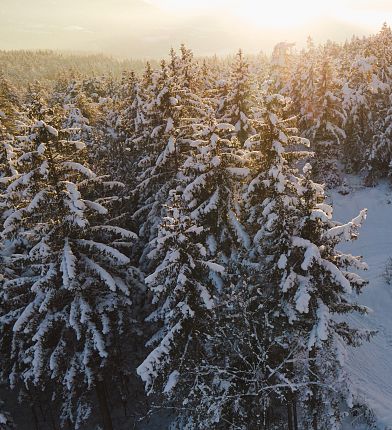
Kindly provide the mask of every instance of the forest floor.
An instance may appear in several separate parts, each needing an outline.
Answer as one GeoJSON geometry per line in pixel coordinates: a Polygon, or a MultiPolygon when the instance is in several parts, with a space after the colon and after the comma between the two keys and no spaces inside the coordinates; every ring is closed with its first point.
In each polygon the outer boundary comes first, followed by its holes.
{"type": "MultiPolygon", "coordinates": [[[[387,284],[384,274],[387,263],[392,254],[392,190],[390,184],[382,183],[373,188],[362,187],[359,177],[350,176],[346,177],[352,190],[348,195],[341,195],[336,191],[330,192],[330,199],[334,209],[334,219],[345,222],[357,215],[362,208],[368,208],[368,217],[359,233],[359,237],[356,241],[345,244],[341,249],[355,255],[362,255],[370,270],[360,274],[370,282],[357,301],[370,308],[369,314],[365,316],[355,315],[350,317],[351,321],[361,327],[377,330],[377,334],[369,342],[358,348],[350,349],[348,355],[348,367],[353,386],[357,394],[361,396],[372,409],[377,417],[378,430],[392,429],[392,285],[387,284]]],[[[347,428],[359,428],[351,425],[347,428]]]]}

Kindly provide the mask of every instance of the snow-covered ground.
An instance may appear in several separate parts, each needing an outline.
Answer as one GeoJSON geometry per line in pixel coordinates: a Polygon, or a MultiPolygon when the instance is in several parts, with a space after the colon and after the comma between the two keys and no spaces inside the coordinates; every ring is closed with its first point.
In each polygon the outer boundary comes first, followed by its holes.
{"type": "Polygon", "coordinates": [[[359,299],[360,303],[369,307],[372,311],[366,316],[356,316],[352,317],[354,323],[379,331],[373,339],[359,348],[352,349],[349,353],[349,367],[353,383],[357,392],[365,398],[377,417],[380,430],[392,429],[392,286],[388,285],[383,276],[387,261],[392,255],[392,190],[388,184],[381,184],[374,188],[365,188],[360,185],[358,178],[348,178],[353,188],[349,195],[341,195],[336,192],[331,193],[331,199],[334,209],[334,218],[340,221],[347,221],[357,215],[360,209],[368,208],[368,218],[361,229],[359,239],[344,246],[344,250],[356,255],[362,255],[369,266],[369,270],[362,275],[369,280],[369,285],[359,299]]]}

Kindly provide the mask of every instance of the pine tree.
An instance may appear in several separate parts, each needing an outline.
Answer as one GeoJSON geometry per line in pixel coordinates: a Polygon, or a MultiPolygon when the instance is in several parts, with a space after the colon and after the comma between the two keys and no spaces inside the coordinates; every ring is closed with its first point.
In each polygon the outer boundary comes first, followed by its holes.
{"type": "Polygon", "coordinates": [[[292,65],[293,57],[291,52],[293,47],[296,43],[279,42],[274,48],[271,59],[271,78],[274,84],[274,89],[276,93],[286,94],[288,89],[288,85],[290,73],[290,69],[292,65]]]}
{"type": "Polygon", "coordinates": [[[253,242],[263,264],[263,294],[260,286],[255,284],[268,320],[269,342],[280,339],[280,345],[266,343],[265,349],[275,351],[267,358],[273,362],[266,365],[267,369],[279,369],[279,373],[274,373],[285,386],[280,393],[280,401],[287,404],[288,429],[304,428],[309,416],[313,417],[311,428],[340,428],[342,416],[340,412],[340,400],[345,399],[349,407],[351,401],[347,379],[339,360],[342,344],[357,345],[368,335],[343,323],[335,322],[333,315],[365,310],[349,297],[352,290],[359,292],[366,283],[358,275],[346,271],[348,267],[365,268],[359,258],[340,253],[335,248],[340,241],[355,239],[357,230],[365,217],[364,211],[355,219],[342,227],[332,220],[332,208],[325,204],[322,188],[309,179],[310,172],[307,165],[303,176],[290,166],[293,160],[306,154],[290,153],[290,146],[299,142],[289,125],[290,121],[282,119],[282,114],[286,109],[284,98],[274,95],[266,98],[266,127],[258,139],[263,145],[260,149],[265,159],[263,170],[251,183],[247,198],[252,221],[259,227],[254,236],[253,242]],[[296,407],[296,398],[304,399],[309,395],[311,407],[307,413],[301,415],[296,407]],[[303,368],[303,358],[308,354],[308,367],[303,368]]]}
{"type": "MultiPolygon", "coordinates": [[[[379,122],[379,130],[374,133],[373,140],[373,144],[368,157],[368,174],[367,183],[372,184],[377,178],[390,176],[392,165],[392,107],[390,107],[386,113],[384,120],[379,122]]],[[[391,101],[392,103],[392,96],[390,96],[391,101]]]]}
{"type": "Polygon", "coordinates": [[[8,186],[3,195],[4,225],[2,236],[4,247],[2,253],[15,275],[3,281],[1,292],[1,303],[4,310],[3,319],[7,336],[1,337],[2,351],[7,351],[9,367],[2,370],[14,387],[21,381],[25,386],[52,390],[62,401],[62,420],[71,422],[78,429],[90,413],[88,396],[94,388],[100,400],[105,429],[111,428],[103,387],[105,379],[112,379],[124,370],[116,367],[121,349],[121,338],[132,333],[132,308],[131,297],[138,284],[138,271],[131,266],[129,257],[124,254],[136,238],[135,234],[118,226],[111,220],[119,198],[105,190],[121,187],[121,183],[109,182],[97,176],[84,164],[86,159],[86,146],[79,141],[68,140],[51,126],[39,120],[32,128],[31,133],[25,140],[25,153],[17,159],[18,173],[8,178],[8,186]]]}
{"type": "Polygon", "coordinates": [[[16,429],[16,427],[9,413],[3,410],[3,402],[0,401],[1,410],[0,411],[0,430],[12,430],[16,429]]]}
{"type": "Polygon", "coordinates": [[[239,219],[240,215],[240,209],[238,203],[238,199],[241,188],[249,171],[246,165],[246,158],[237,139],[228,140],[221,137],[233,130],[233,125],[226,123],[218,123],[213,115],[206,121],[195,125],[195,133],[190,143],[193,150],[185,161],[182,167],[183,183],[183,195],[191,211],[192,218],[199,224],[208,227],[208,236],[204,238],[209,254],[225,264],[243,247],[249,246],[249,240],[239,219]]]}
{"type": "Polygon", "coordinates": [[[159,323],[159,329],[148,343],[153,349],[136,371],[145,383],[148,394],[171,395],[179,381],[183,384],[193,363],[198,361],[203,353],[203,335],[211,329],[211,318],[214,306],[214,291],[211,274],[222,273],[223,267],[208,259],[206,249],[199,239],[204,230],[187,213],[182,199],[173,191],[166,207],[167,214],[159,227],[157,236],[148,257],[154,261],[155,269],[145,280],[152,292],[155,309],[147,320],[159,323]]]}
{"type": "Polygon", "coordinates": [[[298,122],[298,127],[301,135],[307,136],[312,125],[315,119],[315,109],[316,79],[316,68],[318,57],[316,48],[315,48],[312,40],[309,36],[307,43],[307,49],[302,51],[295,66],[288,85],[288,92],[293,102],[292,107],[294,113],[300,112],[300,116],[298,122]]]}
{"type": "Polygon", "coordinates": [[[4,75],[0,73],[0,139],[6,138],[11,134],[15,133],[17,129],[17,123],[19,115],[19,111],[21,107],[20,102],[16,88],[12,85],[10,81],[6,79],[4,75]]]}
{"type": "Polygon", "coordinates": [[[87,144],[91,143],[91,139],[92,129],[90,125],[90,119],[93,119],[96,113],[83,91],[81,82],[75,80],[70,82],[64,95],[63,104],[64,113],[66,117],[61,127],[68,129],[70,133],[70,138],[75,141],[80,140],[87,144]]]}
{"type": "Polygon", "coordinates": [[[237,260],[238,281],[230,296],[217,307],[217,329],[208,339],[208,351],[203,362],[196,366],[185,394],[183,420],[179,419],[179,427],[190,429],[225,429],[246,428],[279,429],[284,426],[291,430],[303,428],[340,428],[343,415],[340,408],[343,399],[350,408],[352,396],[344,369],[339,361],[344,344],[357,345],[369,334],[352,328],[345,322],[338,322],[334,316],[355,311],[366,312],[350,296],[352,289],[359,292],[366,283],[357,275],[346,271],[347,267],[365,268],[359,258],[336,251],[335,246],[342,240],[354,239],[365,213],[346,225],[340,225],[331,220],[332,208],[325,204],[322,187],[309,179],[310,171],[307,165],[303,176],[292,167],[292,162],[305,154],[292,153],[289,147],[301,141],[293,132],[289,119],[282,119],[283,112],[288,111],[287,102],[281,95],[266,95],[264,123],[257,125],[259,131],[247,144],[255,160],[255,175],[245,195],[249,217],[247,226],[254,244],[237,260]]]}
{"type": "Polygon", "coordinates": [[[372,78],[371,84],[373,92],[373,97],[372,110],[374,117],[373,135],[372,144],[367,153],[367,159],[365,164],[365,168],[367,172],[366,184],[373,185],[378,178],[384,176],[389,170],[388,161],[389,163],[388,134],[390,103],[390,96],[392,85],[392,74],[390,70],[390,66],[392,59],[392,50],[391,46],[392,38],[392,32],[385,22],[381,30],[373,39],[370,50],[375,59],[375,69],[372,78]]]}
{"type": "Polygon", "coordinates": [[[168,68],[165,62],[161,62],[161,69],[158,75],[153,77],[153,82],[149,91],[150,95],[146,108],[146,117],[149,134],[139,141],[140,147],[140,155],[138,166],[140,173],[137,179],[138,184],[136,190],[139,202],[139,208],[134,217],[139,220],[141,225],[140,233],[147,243],[155,236],[156,230],[162,218],[162,206],[166,203],[170,189],[176,188],[179,171],[189,150],[189,140],[192,135],[192,124],[208,113],[210,109],[196,93],[195,95],[182,79],[174,73],[174,64],[178,65],[179,60],[176,55],[172,52],[172,62],[168,68]]]}
{"type": "Polygon", "coordinates": [[[319,76],[317,81],[316,96],[316,109],[315,122],[310,131],[310,137],[314,143],[315,156],[314,171],[315,177],[319,180],[326,183],[330,188],[341,183],[339,168],[337,161],[341,150],[341,145],[346,136],[345,132],[342,128],[346,118],[346,114],[342,108],[341,91],[341,87],[335,75],[332,62],[326,47],[322,55],[322,60],[319,71],[319,76]]]}
{"type": "Polygon", "coordinates": [[[364,160],[364,155],[367,151],[374,131],[372,127],[374,119],[372,112],[372,96],[370,84],[372,71],[374,67],[372,63],[372,58],[366,57],[356,57],[351,66],[349,72],[347,79],[343,87],[343,106],[347,113],[347,117],[345,125],[346,138],[343,144],[343,154],[346,165],[349,171],[359,172],[363,166],[364,160]]]}
{"type": "Polygon", "coordinates": [[[254,96],[254,84],[249,69],[249,64],[245,59],[241,50],[239,50],[233,63],[227,85],[227,93],[221,101],[219,110],[221,114],[217,117],[219,121],[232,124],[235,128],[231,135],[237,137],[242,145],[253,132],[251,125],[252,111],[252,104],[254,96]]]}
{"type": "Polygon", "coordinates": [[[140,206],[135,215],[141,222],[140,234],[147,242],[154,237],[157,227],[161,220],[161,210],[167,199],[170,190],[174,188],[174,184],[179,168],[182,149],[180,143],[182,131],[180,127],[182,116],[182,106],[176,95],[173,79],[169,77],[166,63],[162,62],[159,76],[156,82],[152,98],[149,103],[148,112],[151,133],[142,144],[140,160],[138,164],[141,169],[138,179],[138,193],[140,206]]]}

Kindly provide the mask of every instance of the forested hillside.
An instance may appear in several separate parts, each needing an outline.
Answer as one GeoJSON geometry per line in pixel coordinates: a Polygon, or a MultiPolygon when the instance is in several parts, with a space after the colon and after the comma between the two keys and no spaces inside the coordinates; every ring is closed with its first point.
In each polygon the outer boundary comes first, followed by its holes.
{"type": "Polygon", "coordinates": [[[0,236],[0,377],[3,385],[0,418],[0,429],[110,429],[148,428],[149,418],[160,417],[160,428],[185,429],[338,430],[349,421],[359,428],[378,428],[374,409],[353,386],[346,359],[349,350],[365,345],[371,349],[375,328],[356,325],[354,320],[370,310],[360,303],[360,294],[367,289],[366,262],[342,243],[356,241],[368,211],[361,207],[351,220],[336,221],[330,195],[351,193],[346,174],[354,174],[368,188],[389,178],[392,162],[392,30],[385,24],[377,35],[317,46],[309,38],[307,48],[296,52],[291,44],[279,43],[270,56],[246,56],[240,50],[233,59],[196,58],[184,44],[157,65],[147,63],[140,74],[137,65],[106,60],[99,57],[62,57],[54,53],[0,52],[0,174],[1,231],[0,236]]]}
{"type": "Polygon", "coordinates": [[[48,50],[28,51],[17,50],[15,51],[4,51],[0,50],[0,69],[6,78],[16,85],[21,85],[23,89],[27,84],[38,80],[43,85],[49,85],[63,77],[70,79],[72,75],[77,75],[87,77],[109,75],[115,79],[119,78],[124,70],[131,69],[138,73],[141,73],[146,62],[142,60],[134,60],[118,59],[100,54],[76,54],[68,52],[62,53],[48,50]]]}

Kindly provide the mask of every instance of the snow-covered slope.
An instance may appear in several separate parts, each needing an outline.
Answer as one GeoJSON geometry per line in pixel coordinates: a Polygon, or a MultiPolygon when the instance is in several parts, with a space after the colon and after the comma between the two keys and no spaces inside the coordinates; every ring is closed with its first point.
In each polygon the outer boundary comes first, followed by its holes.
{"type": "Polygon", "coordinates": [[[334,208],[334,218],[340,221],[346,221],[357,215],[360,209],[368,207],[368,217],[361,230],[358,240],[345,246],[345,250],[355,255],[363,255],[370,269],[363,276],[369,280],[369,285],[358,300],[373,310],[369,315],[353,317],[355,323],[378,331],[377,335],[370,342],[349,352],[349,365],[352,381],[357,392],[366,399],[368,404],[376,414],[380,430],[392,428],[392,286],[388,285],[383,276],[386,264],[392,253],[392,190],[388,184],[381,184],[374,188],[366,188],[359,185],[357,179],[349,178],[353,186],[353,191],[349,194],[343,196],[336,192],[331,193],[331,198],[334,208]]]}

